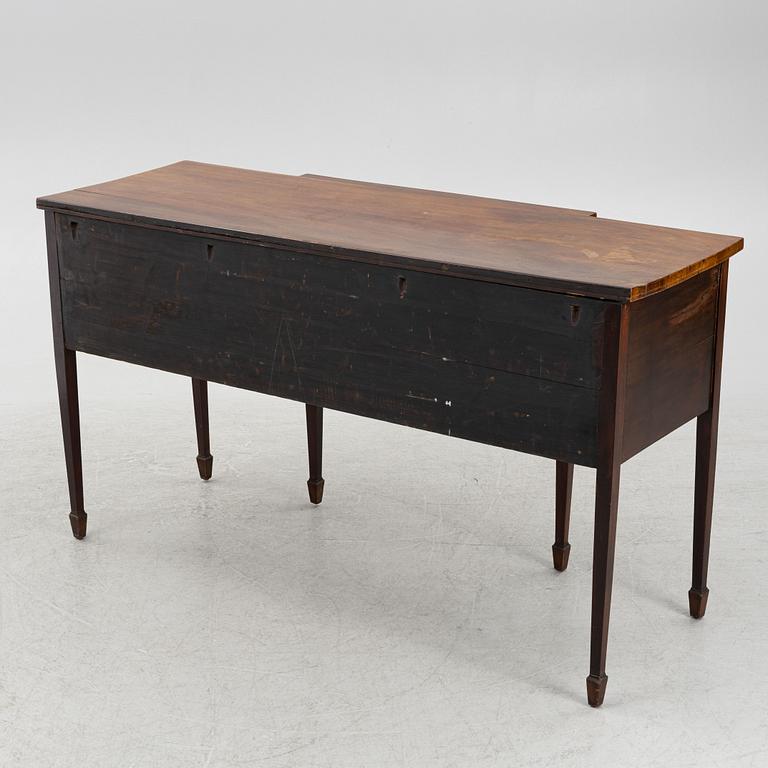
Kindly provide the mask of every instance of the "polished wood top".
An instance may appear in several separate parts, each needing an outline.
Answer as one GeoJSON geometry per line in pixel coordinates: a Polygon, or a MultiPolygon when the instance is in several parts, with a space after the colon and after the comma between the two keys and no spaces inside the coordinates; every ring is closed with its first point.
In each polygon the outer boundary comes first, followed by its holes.
{"type": "Polygon", "coordinates": [[[245,239],[283,247],[325,253],[341,258],[586,296],[631,301],[674,285],[729,258],[744,246],[741,238],[595,218],[589,212],[315,176],[291,176],[185,161],[147,172],[38,199],[37,206],[118,221],[245,239]]]}

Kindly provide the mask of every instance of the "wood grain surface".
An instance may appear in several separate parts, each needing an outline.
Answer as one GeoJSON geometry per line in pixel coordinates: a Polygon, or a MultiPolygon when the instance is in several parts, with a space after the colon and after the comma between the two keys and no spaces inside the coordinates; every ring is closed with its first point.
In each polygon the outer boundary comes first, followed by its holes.
{"type": "Polygon", "coordinates": [[[743,247],[742,238],[607,220],[576,211],[309,176],[288,176],[185,161],[134,176],[37,199],[40,207],[171,229],[241,238],[286,248],[334,255],[338,258],[586,296],[631,301],[679,283],[727,259],[743,247]]]}
{"type": "Polygon", "coordinates": [[[625,461],[683,424],[705,412],[709,406],[720,267],[716,267],[662,293],[632,304],[629,328],[629,344],[624,431],[622,450],[625,461]]]}
{"type": "Polygon", "coordinates": [[[569,214],[574,215],[596,216],[596,212],[577,209],[573,209],[514,202],[490,198],[486,198],[449,192],[419,189],[382,183],[348,179],[317,174],[307,173],[302,175],[303,178],[318,179],[346,185],[358,185],[373,189],[383,190],[400,194],[404,196],[408,194],[428,201],[432,199],[443,199],[457,204],[462,211],[469,207],[474,207],[476,211],[485,208],[487,213],[506,208],[511,210],[511,207],[528,209],[537,208],[542,214],[549,215],[569,214]]]}

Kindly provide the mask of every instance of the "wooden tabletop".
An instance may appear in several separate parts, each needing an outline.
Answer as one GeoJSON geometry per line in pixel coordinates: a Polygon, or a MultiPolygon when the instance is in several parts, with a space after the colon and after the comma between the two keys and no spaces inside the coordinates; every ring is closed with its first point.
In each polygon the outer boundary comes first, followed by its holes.
{"type": "Polygon", "coordinates": [[[742,238],[595,218],[590,212],[315,176],[290,176],[184,161],[147,172],[38,199],[38,207],[160,227],[234,237],[280,246],[331,254],[336,257],[579,295],[630,301],[670,287],[725,260],[744,247],[742,238]]]}

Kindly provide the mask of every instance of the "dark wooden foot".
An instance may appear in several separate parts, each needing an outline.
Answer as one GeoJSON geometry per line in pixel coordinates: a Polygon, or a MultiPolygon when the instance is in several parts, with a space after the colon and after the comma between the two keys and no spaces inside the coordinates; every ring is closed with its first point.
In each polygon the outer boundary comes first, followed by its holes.
{"type": "Polygon", "coordinates": [[[52,321],[54,355],[57,381],[70,506],[70,519],[73,535],[80,540],[86,536],[86,517],[84,506],[78,390],[76,356],[75,350],[65,348],[61,302],[61,292],[56,233],[55,214],[48,209],[45,214],[48,266],[52,321]]]}
{"type": "Polygon", "coordinates": [[[723,347],[728,264],[727,260],[720,267],[718,303],[713,362],[713,370],[709,410],[697,418],[694,506],[693,550],[692,565],[692,585],[689,594],[689,606],[691,617],[702,618],[706,609],[708,594],[707,581],[716,463],[721,373],[723,347]]]}
{"type": "Polygon", "coordinates": [[[78,540],[85,538],[87,526],[87,515],[84,511],[78,514],[70,513],[69,517],[73,535],[78,540]]]}
{"type": "Polygon", "coordinates": [[[324,481],[322,477],[322,446],[323,424],[323,408],[306,404],[306,418],[308,445],[309,478],[307,483],[310,501],[315,504],[321,503],[323,495],[324,481]]]}
{"type": "Polygon", "coordinates": [[[705,614],[709,589],[705,588],[703,592],[693,589],[689,590],[689,609],[691,617],[698,619],[702,618],[705,614]]]}
{"type": "Polygon", "coordinates": [[[315,504],[320,504],[322,500],[324,487],[324,481],[322,478],[319,480],[308,480],[307,483],[310,501],[315,504]]]}
{"type": "Polygon", "coordinates": [[[568,541],[572,490],[573,470],[573,464],[556,461],[556,490],[555,541],[552,547],[554,567],[559,571],[564,571],[567,567],[570,550],[570,545],[568,541]]]}
{"type": "Polygon", "coordinates": [[[590,674],[586,679],[587,695],[589,705],[593,707],[600,707],[604,700],[608,677],[604,674],[598,676],[590,674]]]}
{"type": "Polygon", "coordinates": [[[197,462],[200,478],[206,481],[211,479],[212,475],[213,457],[210,455],[206,457],[198,456],[197,458],[197,462]]]}
{"type": "Polygon", "coordinates": [[[557,571],[562,572],[566,570],[568,564],[570,549],[570,544],[560,545],[554,543],[552,549],[554,567],[557,571]]]}
{"type": "Polygon", "coordinates": [[[198,448],[197,464],[200,476],[202,480],[209,480],[212,475],[213,458],[210,451],[207,381],[193,378],[192,380],[193,398],[198,448]]]}

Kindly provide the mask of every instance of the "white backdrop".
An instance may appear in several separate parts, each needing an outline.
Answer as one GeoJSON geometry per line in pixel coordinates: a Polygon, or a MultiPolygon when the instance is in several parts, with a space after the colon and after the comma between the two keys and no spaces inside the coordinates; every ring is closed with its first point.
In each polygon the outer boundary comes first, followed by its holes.
{"type": "Polygon", "coordinates": [[[574,2],[412,0],[139,2],[18,0],[0,5],[0,515],[0,766],[219,768],[232,765],[456,768],[520,765],[756,767],[768,753],[768,619],[759,605],[768,539],[764,484],[768,412],[761,389],[767,373],[764,332],[768,237],[768,2],[657,0],[574,2]],[[288,173],[311,172],[596,210],[603,216],[745,236],[747,249],[732,259],[708,616],[701,625],[687,617],[695,425],[689,424],[623,466],[606,703],[597,713],[585,705],[594,472],[578,467],[575,481],[569,570],[558,575],[551,567],[554,462],[333,412],[326,414],[325,499],[317,509],[307,500],[303,406],[225,387],[212,387],[213,482],[199,482],[189,380],[138,367],[81,355],[80,374],[88,538],[78,543],[70,536],[52,354],[43,216],[33,205],[38,196],[129,174],[185,158],[288,173]]]}
{"type": "MultiPolygon", "coordinates": [[[[356,1],[330,2],[134,2],[126,4],[74,1],[22,3],[4,7],[0,51],[0,205],[3,237],[0,312],[2,343],[0,403],[54,397],[42,213],[34,208],[34,197],[144,170],[184,158],[287,173],[312,172],[596,210],[603,216],[745,236],[747,248],[732,263],[724,384],[727,394],[755,393],[767,377],[762,326],[768,238],[768,45],[768,12],[763,2],[449,2],[356,1]]],[[[114,362],[90,359],[81,362],[81,388],[88,393],[165,392],[182,385],[178,379],[114,362]]]]}

